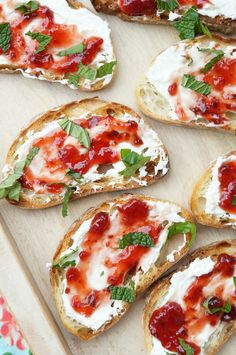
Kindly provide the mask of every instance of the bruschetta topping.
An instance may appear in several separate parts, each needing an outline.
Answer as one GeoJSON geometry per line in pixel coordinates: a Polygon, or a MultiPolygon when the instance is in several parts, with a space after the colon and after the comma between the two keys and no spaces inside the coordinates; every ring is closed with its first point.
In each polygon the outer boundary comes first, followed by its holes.
{"type": "Polygon", "coordinates": [[[205,201],[205,209],[206,213],[215,215],[223,220],[227,221],[232,217],[233,219],[236,214],[236,157],[233,153],[226,156],[220,156],[216,161],[212,167],[210,172],[211,176],[211,180],[204,195],[205,201]]]}
{"type": "MultiPolygon", "coordinates": [[[[156,261],[169,236],[169,230],[176,225],[188,223],[179,214],[180,208],[167,202],[145,201],[133,198],[128,198],[114,208],[111,202],[111,211],[99,211],[93,217],[83,222],[73,236],[70,245],[52,265],[52,268],[61,269],[61,274],[64,279],[63,302],[67,314],[83,324],[88,325],[93,329],[97,329],[113,315],[118,314],[122,308],[122,302],[130,303],[134,301],[139,280],[150,268],[156,261]],[[103,316],[99,317],[102,311],[103,316]]],[[[185,234],[185,232],[177,232],[173,234],[185,234]]]]}
{"type": "Polygon", "coordinates": [[[120,10],[124,13],[130,16],[143,16],[162,15],[162,13],[169,14],[169,21],[175,20],[178,16],[178,12],[188,9],[194,6],[197,8],[199,13],[213,18],[217,16],[224,16],[232,19],[236,17],[235,8],[235,4],[233,0],[227,2],[227,6],[224,0],[160,0],[119,0],[120,10]],[[176,11],[177,16],[171,16],[173,13],[173,11],[176,11]]]}
{"type": "Polygon", "coordinates": [[[235,51],[233,46],[229,46],[222,48],[214,41],[206,41],[207,47],[199,46],[197,42],[191,45],[188,41],[184,41],[177,46],[173,46],[168,49],[159,55],[154,63],[149,70],[146,76],[151,86],[164,96],[169,106],[170,111],[169,115],[171,119],[189,122],[193,121],[200,126],[227,126],[230,119],[230,112],[235,113],[236,111],[235,93],[236,77],[236,66],[235,51]],[[169,60],[172,60],[172,64],[169,68],[169,60]]]}
{"type": "Polygon", "coordinates": [[[165,354],[165,351],[180,354],[200,354],[204,344],[222,322],[229,322],[236,319],[236,302],[235,283],[234,283],[236,271],[235,267],[236,261],[235,257],[227,254],[221,254],[215,262],[209,257],[205,259],[197,259],[190,264],[189,268],[175,274],[171,279],[171,286],[161,306],[153,312],[149,322],[149,330],[154,339],[158,339],[155,350],[159,354],[165,354]],[[186,352],[187,348],[192,352],[186,352]]]}
{"type": "Polygon", "coordinates": [[[67,121],[80,129],[84,129],[84,132],[88,132],[91,142],[89,147],[85,148],[83,144],[74,136],[69,134],[64,130],[60,128],[60,119],[58,122],[58,128],[42,137],[33,141],[32,146],[41,148],[32,165],[25,169],[21,181],[22,187],[30,190],[34,190],[38,193],[60,193],[64,188],[63,184],[68,184],[74,180],[72,175],[68,173],[68,169],[73,172],[78,174],[82,178],[87,176],[90,171],[99,166],[109,166],[122,161],[121,154],[122,150],[121,146],[128,147],[138,148],[143,147],[143,142],[139,130],[138,123],[132,119],[123,121],[112,116],[93,116],[86,120],[67,121]]]}
{"type": "Polygon", "coordinates": [[[68,84],[72,86],[79,86],[79,79],[86,79],[90,81],[94,81],[111,74],[116,63],[113,59],[112,49],[109,37],[109,29],[105,28],[105,24],[94,23],[94,30],[92,30],[93,19],[94,15],[84,8],[76,10],[71,9],[66,1],[33,1],[22,3],[12,1],[3,6],[0,15],[2,22],[0,29],[0,64],[10,65],[28,75],[32,73],[45,74],[50,73],[50,78],[60,80],[65,79],[68,84]],[[77,73],[77,82],[74,77],[69,76],[77,73]],[[65,18],[63,18],[63,4],[65,9],[64,10],[65,18]],[[66,16],[70,16],[67,20],[66,16]]]}

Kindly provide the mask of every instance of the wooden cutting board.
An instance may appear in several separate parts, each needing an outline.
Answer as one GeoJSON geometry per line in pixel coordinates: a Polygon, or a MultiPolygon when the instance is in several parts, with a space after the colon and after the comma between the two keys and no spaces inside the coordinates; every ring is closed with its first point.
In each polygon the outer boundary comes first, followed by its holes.
{"type": "MultiPolygon", "coordinates": [[[[120,193],[106,193],[96,196],[91,196],[70,204],[69,215],[65,220],[61,216],[60,207],[39,211],[25,211],[10,205],[2,200],[0,204],[0,213],[10,231],[12,237],[33,279],[25,283],[29,286],[21,286],[21,282],[17,282],[17,286],[5,276],[5,282],[2,275],[0,285],[16,316],[27,338],[36,354],[64,354],[63,338],[59,332],[60,328],[72,353],[84,355],[124,355],[133,354],[138,355],[145,354],[141,321],[144,300],[140,299],[115,327],[94,340],[86,343],[69,334],[62,326],[56,311],[51,294],[48,273],[46,263],[51,261],[54,252],[60,240],[73,221],[89,208],[109,198],[116,197],[120,193]],[[32,327],[28,322],[34,315],[33,306],[25,314],[24,310],[28,303],[31,304],[35,302],[39,310],[39,316],[42,309],[41,320],[36,322],[37,328],[32,327]],[[9,301],[16,289],[21,295],[21,304],[15,299],[9,301]],[[58,325],[57,329],[51,317],[51,313],[58,325]],[[44,299],[38,297],[38,289],[44,299]],[[38,286],[32,288],[32,284],[38,286]]],[[[179,40],[176,32],[171,27],[144,25],[124,22],[116,18],[108,16],[101,16],[108,21],[112,30],[112,36],[119,65],[116,77],[113,84],[104,90],[95,94],[89,94],[77,92],[58,84],[37,81],[24,78],[20,75],[9,75],[1,74],[0,87],[0,105],[1,109],[0,126],[0,167],[3,167],[5,157],[10,144],[19,132],[20,128],[28,124],[33,117],[60,104],[74,100],[99,95],[102,99],[120,102],[137,110],[135,99],[135,88],[137,80],[147,68],[152,60],[160,51],[179,40]]],[[[167,176],[152,186],[138,189],[138,193],[171,200],[188,208],[188,202],[193,185],[210,162],[219,155],[235,148],[236,139],[234,135],[204,130],[183,128],[168,126],[147,118],[148,123],[158,132],[160,137],[167,146],[170,156],[171,169],[167,176]]],[[[230,229],[220,230],[198,226],[198,234],[195,248],[208,243],[226,238],[234,238],[236,232],[230,229]]],[[[16,272],[16,266],[20,263],[12,257],[2,259],[0,254],[0,265],[1,269],[7,268],[9,275],[16,272]],[[14,263],[15,267],[7,264],[14,263]]],[[[220,354],[235,355],[236,339],[231,338],[220,354]]],[[[5,236],[7,248],[12,248],[7,238],[5,236]]],[[[83,1],[88,6],[89,0],[83,1]]]]}

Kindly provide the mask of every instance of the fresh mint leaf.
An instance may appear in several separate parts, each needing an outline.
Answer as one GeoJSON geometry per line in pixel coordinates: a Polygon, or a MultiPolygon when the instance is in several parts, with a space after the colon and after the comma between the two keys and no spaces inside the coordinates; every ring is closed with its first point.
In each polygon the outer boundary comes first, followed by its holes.
{"type": "Polygon", "coordinates": [[[126,167],[123,171],[119,172],[119,174],[124,175],[122,176],[129,177],[135,175],[135,174],[142,166],[146,165],[146,163],[150,161],[151,157],[149,156],[143,156],[143,154],[141,154],[141,155],[133,151],[130,150],[132,149],[121,149],[121,158],[126,167]]]}
{"type": "Polygon", "coordinates": [[[64,195],[62,206],[62,215],[64,218],[68,216],[68,204],[72,196],[74,191],[73,190],[70,186],[65,185],[66,191],[64,195]]]}
{"type": "Polygon", "coordinates": [[[123,236],[119,241],[119,248],[122,249],[130,245],[139,245],[145,247],[153,247],[154,245],[153,241],[150,235],[146,233],[138,232],[132,232],[134,233],[130,233],[123,235],[123,236]]]}
{"type": "Polygon", "coordinates": [[[115,61],[111,61],[113,62],[106,63],[101,66],[97,69],[96,78],[101,78],[109,74],[112,74],[114,66],[118,63],[115,61]]]}
{"type": "Polygon", "coordinates": [[[37,1],[30,1],[26,3],[20,3],[15,6],[15,10],[21,11],[20,12],[24,15],[28,15],[32,13],[38,9],[39,7],[39,5],[37,1]]]}
{"type": "Polygon", "coordinates": [[[4,53],[5,52],[10,48],[11,35],[11,31],[10,24],[8,23],[0,23],[0,47],[4,53]]]}
{"type": "Polygon", "coordinates": [[[57,56],[67,56],[75,54],[78,54],[83,52],[85,47],[83,43],[81,43],[79,44],[74,46],[61,51],[57,53],[57,56]]]}
{"type": "Polygon", "coordinates": [[[158,7],[158,11],[159,10],[167,12],[170,12],[174,10],[175,8],[179,7],[179,5],[178,1],[174,0],[157,0],[158,7]]]}
{"type": "Polygon", "coordinates": [[[134,282],[132,281],[130,281],[129,287],[111,286],[110,287],[110,298],[116,300],[121,300],[126,302],[131,303],[135,301],[136,295],[134,287],[134,282]]]}
{"type": "Polygon", "coordinates": [[[76,124],[72,121],[65,117],[65,118],[60,120],[59,123],[60,127],[69,135],[77,139],[82,145],[88,149],[90,148],[90,137],[88,131],[80,126],[81,125],[76,124]]]}
{"type": "Polygon", "coordinates": [[[169,227],[168,232],[168,236],[166,237],[170,238],[174,235],[181,234],[191,233],[191,239],[189,245],[190,247],[193,244],[196,238],[196,226],[194,223],[187,221],[185,222],[178,222],[174,223],[169,227]]]}
{"type": "Polygon", "coordinates": [[[211,86],[208,84],[204,82],[196,80],[194,76],[186,74],[185,74],[182,79],[181,84],[183,87],[188,88],[205,96],[208,96],[211,92],[211,86]]]}
{"type": "Polygon", "coordinates": [[[84,65],[81,63],[80,62],[78,71],[76,73],[69,75],[68,79],[68,83],[77,87],[79,86],[79,82],[80,78],[88,79],[88,80],[92,81],[96,79],[97,71],[97,70],[84,65]]]}
{"type": "Polygon", "coordinates": [[[209,308],[209,303],[212,298],[210,295],[205,301],[204,300],[203,306],[207,311],[207,313],[212,314],[218,313],[219,312],[230,313],[230,312],[232,308],[231,304],[229,300],[226,302],[225,306],[221,307],[209,308]]]}
{"type": "Polygon", "coordinates": [[[30,164],[36,154],[38,153],[39,149],[38,147],[35,147],[31,149],[27,155],[26,159],[18,162],[16,162],[14,169],[14,173],[10,175],[0,183],[0,199],[8,197],[11,200],[19,201],[21,189],[21,185],[18,181],[21,177],[23,173],[24,167],[30,165],[30,164]]]}
{"type": "Polygon", "coordinates": [[[38,153],[40,149],[39,147],[35,147],[31,148],[30,152],[29,152],[25,161],[25,165],[28,166],[30,165],[33,159],[38,153]]]}
{"type": "Polygon", "coordinates": [[[203,25],[199,18],[199,15],[197,11],[197,8],[198,7],[194,6],[187,10],[187,11],[182,17],[182,18],[174,23],[174,27],[176,28],[179,33],[180,40],[181,39],[193,39],[198,34],[205,34],[209,37],[211,37],[211,35],[208,29],[205,25],[203,25]]]}
{"type": "Polygon", "coordinates": [[[79,247],[77,247],[69,253],[63,256],[53,263],[52,266],[54,268],[60,269],[64,269],[69,266],[76,266],[76,264],[75,260],[67,260],[69,259],[78,251],[79,247]]]}
{"type": "Polygon", "coordinates": [[[195,351],[194,350],[189,344],[184,341],[185,340],[181,338],[177,339],[179,340],[179,343],[185,352],[186,355],[194,355],[195,351]]]}
{"type": "Polygon", "coordinates": [[[232,206],[236,205],[236,195],[234,195],[232,200],[231,203],[232,206]]]}
{"type": "Polygon", "coordinates": [[[37,54],[45,49],[51,41],[52,39],[52,37],[48,35],[43,34],[38,32],[34,32],[28,31],[26,34],[26,35],[31,37],[32,39],[37,40],[39,44],[38,49],[33,53],[37,54]]]}
{"type": "Polygon", "coordinates": [[[217,62],[223,58],[224,54],[225,53],[221,50],[216,50],[212,53],[216,53],[216,56],[209,61],[204,67],[205,68],[201,69],[201,72],[205,73],[204,74],[208,72],[217,62]]]}
{"type": "Polygon", "coordinates": [[[71,179],[76,181],[76,182],[80,183],[83,178],[83,176],[76,172],[72,169],[68,168],[66,171],[66,176],[70,177],[71,179]]]}
{"type": "Polygon", "coordinates": [[[236,276],[234,276],[233,279],[234,285],[236,289],[236,276]]]}

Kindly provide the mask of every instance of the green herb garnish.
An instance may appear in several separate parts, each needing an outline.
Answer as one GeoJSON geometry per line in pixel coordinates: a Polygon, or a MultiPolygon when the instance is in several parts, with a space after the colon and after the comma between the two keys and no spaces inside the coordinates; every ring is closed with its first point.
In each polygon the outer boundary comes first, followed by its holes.
{"type": "Polygon", "coordinates": [[[65,185],[66,191],[64,195],[62,207],[62,215],[64,218],[68,216],[68,204],[72,196],[74,191],[72,187],[70,186],[65,185]]]}
{"type": "Polygon", "coordinates": [[[76,182],[80,183],[83,178],[83,176],[76,172],[72,169],[68,168],[66,171],[66,176],[70,177],[71,179],[76,181],[76,182]]]}
{"type": "Polygon", "coordinates": [[[52,266],[54,268],[60,269],[64,269],[69,266],[73,266],[72,267],[76,266],[76,261],[74,260],[67,260],[78,251],[79,247],[77,247],[69,253],[63,256],[58,260],[53,263],[52,266]]]}
{"type": "Polygon", "coordinates": [[[217,55],[209,61],[204,67],[205,68],[201,69],[201,72],[206,73],[220,60],[221,60],[224,55],[224,52],[221,50],[216,50],[212,53],[214,53],[217,55]]]}
{"type": "Polygon", "coordinates": [[[129,285],[130,287],[111,286],[110,287],[110,298],[116,300],[121,300],[126,302],[131,303],[135,301],[136,295],[134,287],[134,282],[132,281],[130,281],[129,285]]]}
{"type": "Polygon", "coordinates": [[[62,119],[59,122],[60,127],[69,135],[77,139],[82,145],[88,149],[90,148],[90,137],[88,131],[80,126],[81,125],[76,124],[72,121],[66,117],[62,119]]]}
{"type": "Polygon", "coordinates": [[[236,195],[234,195],[232,200],[231,203],[232,206],[236,205],[236,195]]]}
{"type": "Polygon", "coordinates": [[[207,27],[200,21],[196,6],[195,6],[191,8],[182,16],[182,18],[174,23],[174,27],[178,30],[180,39],[193,39],[198,34],[205,34],[209,37],[211,37],[211,35],[207,27]]]}
{"type": "Polygon", "coordinates": [[[185,340],[181,338],[177,339],[179,340],[179,343],[185,352],[186,355],[194,355],[195,351],[194,350],[189,344],[184,341],[185,340]]]}
{"type": "Polygon", "coordinates": [[[233,279],[234,285],[236,289],[236,276],[234,276],[233,279]]]}
{"type": "Polygon", "coordinates": [[[146,163],[150,161],[151,157],[149,156],[143,156],[143,154],[141,154],[141,155],[133,151],[130,150],[132,149],[121,149],[121,158],[126,167],[123,171],[119,172],[119,174],[120,174],[127,177],[133,176],[141,167],[146,165],[146,163]]]}
{"type": "Polygon", "coordinates": [[[167,12],[170,12],[174,10],[175,8],[179,7],[179,5],[178,1],[174,0],[157,0],[158,7],[158,11],[159,10],[167,12]]]}
{"type": "Polygon", "coordinates": [[[39,7],[39,5],[37,1],[30,1],[26,3],[20,3],[15,6],[15,10],[17,10],[21,12],[22,12],[23,15],[28,15],[32,13],[38,9],[39,7]]]}
{"type": "Polygon", "coordinates": [[[196,238],[196,226],[194,223],[187,221],[185,222],[178,222],[174,223],[169,227],[168,232],[168,236],[166,237],[170,238],[174,235],[181,234],[191,233],[191,239],[189,245],[190,247],[193,244],[196,238]]]}
{"type": "Polygon", "coordinates": [[[208,96],[211,92],[211,86],[208,84],[204,82],[196,80],[194,76],[186,74],[185,74],[182,79],[181,84],[183,87],[188,88],[205,96],[208,96]]]}
{"type": "Polygon", "coordinates": [[[79,68],[77,72],[73,74],[70,75],[68,79],[68,83],[77,87],[79,86],[79,79],[82,78],[87,79],[91,81],[95,80],[97,78],[101,78],[107,75],[112,73],[113,69],[113,68],[116,64],[116,61],[111,61],[113,62],[106,63],[101,66],[97,69],[86,66],[81,63],[79,64],[79,68]]]}
{"type": "Polygon", "coordinates": [[[11,31],[10,24],[8,23],[1,23],[0,26],[0,47],[4,53],[5,52],[10,48],[11,35],[11,31]]]}
{"type": "Polygon", "coordinates": [[[122,249],[130,245],[139,245],[145,247],[153,247],[154,245],[153,241],[150,235],[146,233],[138,232],[132,232],[134,233],[130,233],[123,235],[123,236],[119,241],[119,248],[122,249]]]}
{"type": "Polygon", "coordinates": [[[101,66],[97,69],[96,76],[96,78],[101,78],[109,74],[112,74],[114,66],[115,66],[117,62],[115,61],[111,61],[113,62],[106,63],[101,66]]]}
{"type": "Polygon", "coordinates": [[[0,183],[0,199],[5,198],[9,198],[10,200],[19,201],[21,189],[21,185],[19,181],[18,181],[21,177],[23,173],[25,166],[29,166],[36,154],[38,153],[39,149],[38,147],[33,147],[29,152],[25,160],[17,162],[15,165],[13,174],[11,174],[0,183]]]}
{"type": "Polygon", "coordinates": [[[83,43],[81,43],[79,44],[74,46],[61,51],[57,53],[57,56],[67,56],[75,54],[78,54],[83,52],[85,47],[83,43]]]}
{"type": "Polygon", "coordinates": [[[213,298],[210,296],[204,301],[203,306],[207,311],[207,313],[212,314],[214,314],[218,312],[230,313],[232,307],[230,301],[228,300],[225,305],[226,306],[221,307],[209,308],[209,301],[213,298]]]}
{"type": "Polygon", "coordinates": [[[31,37],[32,39],[37,40],[39,44],[38,48],[34,53],[36,54],[44,50],[48,45],[51,42],[52,38],[51,36],[47,35],[37,32],[32,32],[30,31],[26,33],[26,35],[31,37]]]}

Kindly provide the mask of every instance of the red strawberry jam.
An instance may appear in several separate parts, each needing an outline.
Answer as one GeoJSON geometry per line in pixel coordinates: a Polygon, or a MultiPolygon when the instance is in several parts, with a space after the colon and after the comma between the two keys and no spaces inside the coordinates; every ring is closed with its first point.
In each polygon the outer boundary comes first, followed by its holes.
{"type": "Polygon", "coordinates": [[[157,10],[157,4],[156,0],[120,0],[120,8],[122,12],[130,16],[139,16],[146,15],[150,16],[151,15],[155,15],[157,10]]]}
{"type": "Polygon", "coordinates": [[[236,196],[236,161],[231,161],[233,162],[227,162],[223,163],[221,167],[219,169],[218,176],[220,183],[220,207],[227,212],[232,213],[236,213],[236,205],[232,204],[233,202],[234,196],[236,196]]]}
{"type": "MultiPolygon", "coordinates": [[[[20,11],[16,11],[18,16],[14,21],[10,23],[11,29],[11,38],[10,47],[5,54],[12,63],[19,62],[19,66],[23,69],[29,67],[33,69],[40,68],[52,72],[56,75],[64,75],[68,73],[72,73],[78,71],[78,65],[80,62],[85,65],[90,65],[97,55],[101,50],[103,45],[103,39],[98,37],[93,37],[85,39],[78,31],[77,26],[71,25],[57,24],[54,19],[54,13],[46,6],[39,6],[39,8],[30,14],[25,15],[20,11]],[[34,53],[39,46],[36,40],[34,45],[27,45],[23,32],[31,23],[37,19],[39,22],[39,30],[36,26],[33,32],[38,32],[51,37],[51,41],[43,50],[38,53],[34,53]],[[52,54],[57,54],[61,49],[65,49],[81,43],[83,43],[84,49],[82,53],[73,54],[56,58],[52,54]]],[[[0,55],[4,53],[0,48],[0,55]]]]}
{"type": "Polygon", "coordinates": [[[101,262],[108,273],[106,279],[109,286],[120,286],[124,284],[124,280],[136,273],[140,260],[151,248],[138,245],[129,245],[122,249],[118,248],[120,238],[125,234],[136,231],[149,234],[155,245],[158,241],[159,235],[162,230],[162,226],[158,225],[157,222],[148,219],[149,209],[146,203],[135,199],[130,201],[119,206],[117,218],[113,221],[107,212],[102,211],[97,213],[92,220],[88,231],[81,246],[82,250],[79,255],[80,259],[77,266],[69,268],[66,272],[67,288],[70,290],[68,294],[71,298],[71,305],[76,312],[89,316],[94,312],[99,305],[109,301],[110,297],[109,287],[102,289],[92,289],[88,272],[94,269],[94,258],[99,257],[100,253],[106,248],[108,249],[101,262]],[[138,213],[138,219],[130,218],[136,205],[138,213]],[[117,229],[117,224],[119,227],[114,236],[114,225],[117,229]],[[129,220],[129,226],[124,222],[129,220]],[[123,218],[127,215],[127,219],[123,218]]]}
{"type": "Polygon", "coordinates": [[[199,346],[189,341],[189,334],[193,337],[202,332],[206,325],[216,326],[221,321],[229,322],[236,319],[236,296],[235,291],[224,300],[223,295],[225,298],[224,280],[231,279],[233,286],[233,277],[235,273],[236,258],[227,254],[219,255],[212,271],[196,278],[188,289],[182,301],[184,305],[183,309],[178,303],[169,301],[164,305],[153,312],[149,322],[149,330],[152,335],[159,339],[164,348],[171,352],[176,352],[179,354],[185,354],[184,350],[181,346],[180,338],[184,340],[194,351],[195,355],[200,354],[201,350],[199,346]],[[211,313],[214,309],[224,307],[227,301],[230,301],[231,309],[229,313],[222,310],[211,313]],[[212,281],[212,295],[206,295],[206,288],[210,286],[212,281]],[[208,300],[207,308],[203,305],[208,300]],[[221,280],[215,283],[214,280],[221,280]]]}
{"type": "Polygon", "coordinates": [[[100,117],[102,116],[93,116],[89,119],[78,122],[83,128],[88,129],[101,125],[105,125],[105,130],[92,139],[90,149],[85,149],[82,151],[76,146],[66,142],[68,137],[64,130],[59,130],[52,134],[50,134],[36,140],[33,145],[40,148],[39,154],[43,160],[43,165],[45,170],[43,174],[34,175],[29,167],[25,168],[24,173],[21,179],[21,183],[23,187],[32,190],[37,184],[37,193],[43,193],[47,192],[54,193],[62,192],[63,187],[54,176],[54,174],[65,174],[66,169],[70,168],[81,175],[85,174],[95,165],[104,166],[112,164],[121,160],[120,155],[116,148],[119,143],[124,142],[129,142],[135,146],[139,146],[143,143],[138,132],[138,125],[134,120],[122,121],[112,116],[100,117]]]}

